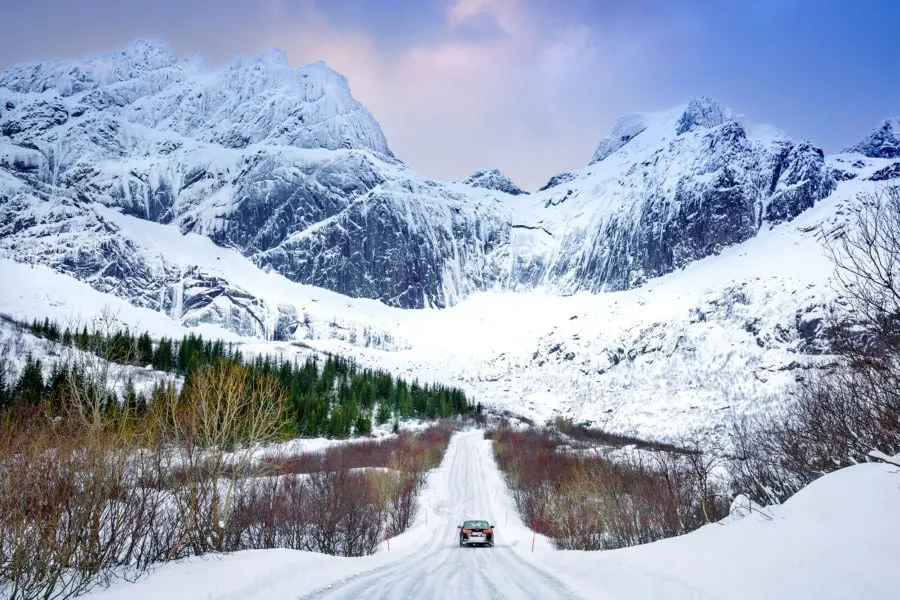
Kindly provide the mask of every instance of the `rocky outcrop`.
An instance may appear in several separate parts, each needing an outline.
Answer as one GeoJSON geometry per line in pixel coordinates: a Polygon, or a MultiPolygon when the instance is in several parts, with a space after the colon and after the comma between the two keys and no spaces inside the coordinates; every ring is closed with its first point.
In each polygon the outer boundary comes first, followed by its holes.
{"type": "Polygon", "coordinates": [[[884,121],[874,129],[861,141],[845,151],[858,153],[871,158],[885,158],[889,159],[900,158],[900,118],[892,118],[884,121]]]}
{"type": "Polygon", "coordinates": [[[460,181],[461,183],[475,187],[493,190],[503,192],[512,195],[528,194],[517,186],[498,169],[492,169],[484,171],[477,171],[465,179],[460,181]]]}

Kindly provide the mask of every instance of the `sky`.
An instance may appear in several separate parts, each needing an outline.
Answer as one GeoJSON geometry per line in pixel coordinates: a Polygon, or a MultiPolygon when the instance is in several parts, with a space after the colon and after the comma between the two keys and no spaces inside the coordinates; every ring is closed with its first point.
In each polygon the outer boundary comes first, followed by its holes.
{"type": "Polygon", "coordinates": [[[348,78],[352,92],[378,119],[395,154],[418,172],[440,179],[459,179],[479,169],[499,168],[525,190],[538,189],[552,174],[584,166],[618,117],[630,112],[667,109],[700,95],[710,95],[754,123],[767,123],[833,153],[855,142],[885,118],[900,115],[900,2],[887,0],[356,0],[31,0],[26,2],[1,1],[0,6],[0,69],[19,62],[74,57],[122,48],[136,38],[162,39],[180,55],[204,54],[215,64],[223,64],[239,55],[256,55],[274,46],[283,49],[294,67],[323,60],[348,78]]]}

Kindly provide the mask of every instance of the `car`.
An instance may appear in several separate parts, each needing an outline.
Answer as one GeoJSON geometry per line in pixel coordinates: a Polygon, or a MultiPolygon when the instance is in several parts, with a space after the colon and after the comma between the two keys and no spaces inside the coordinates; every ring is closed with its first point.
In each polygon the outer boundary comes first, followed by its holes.
{"type": "Polygon", "coordinates": [[[477,545],[493,547],[494,543],[494,539],[493,532],[494,526],[485,520],[466,520],[462,525],[458,526],[459,532],[459,547],[477,545]]]}

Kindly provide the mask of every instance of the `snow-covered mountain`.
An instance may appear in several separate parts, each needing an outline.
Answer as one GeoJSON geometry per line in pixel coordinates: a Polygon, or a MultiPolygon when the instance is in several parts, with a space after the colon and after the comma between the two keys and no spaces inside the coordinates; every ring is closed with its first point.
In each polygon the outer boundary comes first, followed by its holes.
{"type": "Polygon", "coordinates": [[[520,216],[515,237],[538,238],[546,251],[537,254],[513,256],[519,281],[550,284],[565,291],[628,289],[753,237],[763,227],[790,220],[829,194],[836,187],[821,150],[806,142],[795,142],[777,130],[749,125],[732,116],[731,111],[708,98],[698,98],[681,107],[659,113],[630,115],[620,119],[609,136],[601,141],[588,167],[558,176],[531,198],[532,210],[528,217],[520,216]]]}
{"type": "Polygon", "coordinates": [[[523,202],[509,198],[521,190],[496,170],[477,173],[460,184],[441,183],[416,174],[395,159],[376,120],[352,96],[345,79],[321,62],[293,70],[279,50],[212,69],[201,57],[177,58],[162,43],[138,41],[125,50],[82,59],[15,66],[0,75],[0,166],[3,170],[2,248],[19,258],[47,264],[136,303],[174,314],[184,292],[200,294],[189,305],[206,302],[203,289],[228,287],[222,282],[211,284],[196,269],[185,274],[134,251],[94,210],[96,204],[207,236],[220,245],[234,247],[258,265],[297,281],[406,308],[450,306],[478,290],[543,286],[566,291],[628,288],[752,237],[763,224],[788,220],[826,195],[834,186],[819,150],[776,133],[752,130],[710,99],[699,99],[670,112],[625,117],[599,146],[591,164],[523,202]],[[69,245],[63,249],[45,234],[86,230],[94,235],[68,236],[69,245]]]}
{"type": "Polygon", "coordinates": [[[504,192],[511,195],[516,195],[527,194],[498,169],[492,169],[488,170],[479,170],[460,182],[475,187],[482,188],[504,192]]]}
{"type": "Polygon", "coordinates": [[[854,195],[900,178],[896,119],[887,121],[846,152],[831,157],[772,128],[753,125],[707,97],[670,110],[624,116],[600,143],[587,167],[556,175],[537,193],[513,195],[510,181],[496,171],[479,172],[461,183],[439,182],[412,171],[393,155],[376,121],[351,95],[345,78],[320,63],[293,70],[276,50],[214,69],[201,58],[178,58],[159,42],[136,42],[126,50],[83,59],[22,65],[0,74],[0,276],[15,282],[0,294],[0,310],[28,318],[91,311],[107,301],[155,331],[160,317],[177,330],[196,326],[216,334],[302,342],[321,350],[336,350],[399,372],[462,384],[478,398],[542,418],[557,412],[619,430],[673,437],[686,429],[717,426],[727,413],[761,410],[825,352],[818,334],[831,293],[818,235],[841,219],[854,195]]]}
{"type": "MultiPolygon", "coordinates": [[[[264,269],[274,269],[291,279],[404,307],[445,306],[497,280],[489,255],[508,238],[508,216],[495,200],[466,186],[440,184],[417,175],[394,158],[376,121],[351,95],[345,78],[321,63],[291,70],[282,53],[273,50],[255,58],[241,58],[219,69],[211,69],[200,58],[177,59],[160,43],[137,42],[124,51],[76,60],[17,66],[0,75],[0,165],[2,171],[3,249],[21,260],[39,261],[134,302],[171,313],[182,294],[182,277],[166,264],[149,265],[147,256],[136,253],[95,209],[100,204],[128,214],[210,236],[216,243],[237,248],[264,269]],[[90,230],[92,236],[70,236],[64,248],[44,235],[52,230],[62,233],[90,230]]],[[[202,273],[189,273],[191,279],[203,279],[202,273]]]]}

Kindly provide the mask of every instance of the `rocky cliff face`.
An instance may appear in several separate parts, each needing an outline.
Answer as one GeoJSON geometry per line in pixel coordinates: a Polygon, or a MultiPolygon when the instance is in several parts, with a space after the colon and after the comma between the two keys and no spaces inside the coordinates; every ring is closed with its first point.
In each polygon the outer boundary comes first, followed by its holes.
{"type": "MultiPolygon", "coordinates": [[[[0,252],[14,260],[44,263],[106,291],[181,318],[219,321],[240,332],[259,331],[260,297],[260,291],[237,287],[221,276],[191,268],[190,257],[171,258],[177,247],[149,255],[104,210],[116,211],[197,234],[239,251],[263,270],[275,271],[293,280],[405,308],[446,307],[479,290],[545,285],[562,292],[630,288],[752,237],[760,228],[789,220],[831,192],[835,183],[819,149],[771,130],[750,127],[711,99],[701,98],[670,112],[625,116],[599,145],[588,167],[555,176],[538,194],[526,195],[498,171],[479,172],[461,183],[442,183],[417,175],[395,159],[375,119],[351,95],[345,78],[321,63],[293,70],[278,50],[213,69],[200,58],[177,58],[161,43],[137,42],[125,50],[73,61],[58,61],[13,67],[0,76],[0,252]]],[[[893,125],[871,139],[866,152],[890,153],[893,125]]]]}
{"type": "Polygon", "coordinates": [[[807,142],[795,143],[779,132],[767,128],[755,129],[732,118],[730,111],[708,98],[699,98],[681,108],[656,114],[634,115],[620,119],[610,136],[601,142],[588,168],[573,172],[534,197],[530,224],[543,228],[546,251],[525,265],[533,277],[536,263],[541,263],[539,280],[570,291],[627,289],[748,239],[764,227],[791,219],[830,193],[836,184],[825,164],[823,153],[807,142]]]}
{"type": "Polygon", "coordinates": [[[878,158],[891,159],[900,158],[900,118],[892,118],[884,121],[857,144],[849,148],[846,152],[858,153],[871,158],[878,158]]]}

